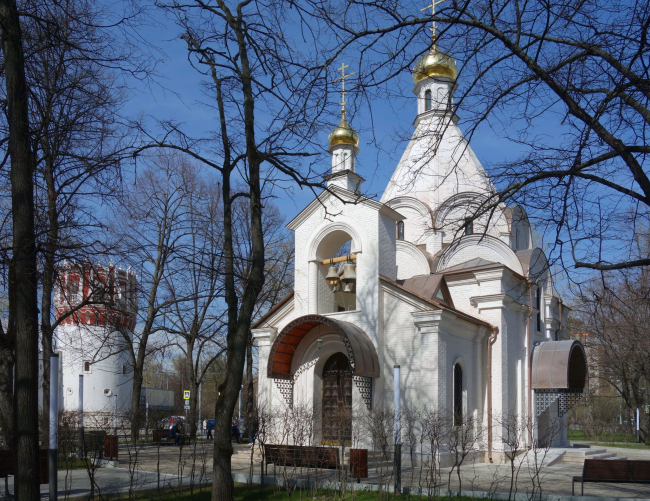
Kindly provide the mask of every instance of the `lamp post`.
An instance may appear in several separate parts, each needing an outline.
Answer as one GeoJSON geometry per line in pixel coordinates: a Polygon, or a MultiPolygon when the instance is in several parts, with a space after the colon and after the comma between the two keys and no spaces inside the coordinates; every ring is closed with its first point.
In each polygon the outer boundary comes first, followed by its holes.
{"type": "Polygon", "coordinates": [[[84,434],[83,411],[83,403],[84,381],[84,376],[79,374],[78,407],[78,426],[79,448],[79,458],[83,460],[84,454],[84,434]]]}
{"type": "Polygon", "coordinates": [[[395,482],[395,493],[401,493],[401,406],[400,383],[400,365],[394,365],[394,419],[395,445],[394,460],[395,482]]]}
{"type": "Polygon", "coordinates": [[[49,437],[49,501],[56,501],[58,492],[57,479],[58,466],[57,465],[58,439],[58,413],[59,365],[59,357],[58,353],[52,353],[50,360],[50,404],[49,427],[50,436],[49,437]]]}

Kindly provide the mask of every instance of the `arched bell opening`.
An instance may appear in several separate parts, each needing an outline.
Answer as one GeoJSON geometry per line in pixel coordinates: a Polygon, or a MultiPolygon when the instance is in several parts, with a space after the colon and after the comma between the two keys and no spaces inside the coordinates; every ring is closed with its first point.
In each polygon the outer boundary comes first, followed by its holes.
{"type": "Polygon", "coordinates": [[[324,240],[319,249],[319,254],[328,256],[320,262],[319,269],[318,304],[318,313],[328,313],[350,311],[356,310],[357,256],[351,252],[352,237],[343,231],[339,231],[331,234],[324,240]]]}
{"type": "Polygon", "coordinates": [[[322,372],[321,423],[323,445],[334,445],[351,444],[352,436],[352,403],[353,381],[350,361],[344,353],[339,352],[330,356],[323,365],[322,372]]]}

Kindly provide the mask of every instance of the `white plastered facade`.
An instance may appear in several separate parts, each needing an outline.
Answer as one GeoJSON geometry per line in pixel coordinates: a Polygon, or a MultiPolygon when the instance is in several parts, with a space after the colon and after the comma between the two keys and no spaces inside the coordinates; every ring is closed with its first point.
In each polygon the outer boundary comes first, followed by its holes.
{"type": "MultiPolygon", "coordinates": [[[[533,247],[531,230],[523,208],[499,206],[487,215],[471,218],[494,191],[493,185],[457,125],[457,119],[448,109],[455,84],[450,78],[440,77],[423,79],[413,88],[418,100],[414,133],[379,202],[363,197],[338,179],[286,226],[295,233],[295,286],[293,295],[258,322],[253,331],[259,347],[259,403],[262,408],[303,404],[314,411],[315,442],[320,438],[322,367],[333,353],[345,352],[344,342],[326,324],[310,329],[295,347],[287,375],[292,385],[291,402],[271,375],[278,338],[296,322],[311,315],[350,323],[361,329],[371,341],[379,362],[379,374],[373,377],[370,403],[354,384],[353,408],[366,410],[393,406],[393,366],[401,365],[401,408],[429,408],[452,414],[454,407],[454,365],[462,367],[462,414],[477,426],[487,426],[488,418],[516,414],[522,421],[533,407],[528,377],[530,354],[535,342],[568,339],[559,299],[555,296],[544,252],[533,247]],[[335,303],[325,278],[328,268],[325,264],[347,240],[356,259],[355,308],[345,311],[334,311],[335,303]],[[412,277],[441,276],[450,297],[441,302],[410,284],[412,277]],[[434,97],[432,109],[425,111],[423,95],[428,88],[434,97]],[[488,339],[497,333],[491,349],[491,384],[488,372],[488,339]],[[398,240],[397,224],[403,224],[403,239],[398,240]],[[540,291],[540,321],[536,301],[537,287],[540,291]],[[486,406],[491,391],[492,408],[486,406]]],[[[503,447],[500,427],[493,421],[492,448],[497,452],[503,447]]],[[[557,407],[551,406],[537,423],[558,418],[557,407]]],[[[555,446],[566,444],[566,427],[553,440],[555,446]]],[[[478,448],[487,447],[484,439],[478,448]]]]}

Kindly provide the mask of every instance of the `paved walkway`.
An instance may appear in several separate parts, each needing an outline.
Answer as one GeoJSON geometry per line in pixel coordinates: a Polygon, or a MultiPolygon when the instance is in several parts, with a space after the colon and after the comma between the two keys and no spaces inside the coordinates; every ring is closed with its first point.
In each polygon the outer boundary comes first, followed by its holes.
{"type": "MultiPolygon", "coordinates": [[[[128,493],[129,488],[140,491],[161,488],[186,489],[199,489],[211,483],[213,443],[199,442],[195,445],[179,448],[172,445],[156,446],[148,443],[136,448],[120,447],[120,460],[117,468],[102,468],[97,471],[96,483],[102,494],[128,493]],[[128,464],[136,464],[133,473],[128,468],[128,464]]],[[[461,486],[463,491],[510,492],[510,464],[469,463],[461,468],[460,483],[455,470],[449,479],[450,468],[442,469],[438,485],[443,489],[457,490],[461,486]]],[[[542,494],[570,495],[573,476],[581,475],[582,465],[558,463],[541,469],[538,482],[542,484],[542,494]]],[[[617,484],[585,484],[585,495],[613,497],[650,498],[650,486],[617,484]]],[[[60,498],[87,497],[90,485],[87,472],[83,469],[69,472],[59,471],[59,486],[60,498]]],[[[521,494],[531,494],[535,471],[524,462],[517,471],[513,490],[521,494]]],[[[248,474],[250,470],[250,445],[235,445],[235,454],[232,461],[233,473],[248,474]]],[[[402,487],[426,488],[428,484],[426,470],[405,468],[402,474],[402,487]]],[[[371,470],[369,478],[361,481],[366,484],[394,485],[391,467],[381,470],[371,470]]],[[[608,447],[607,450],[632,459],[650,459],[650,451],[608,447]]],[[[318,471],[310,470],[309,475],[312,480],[317,475],[319,480],[337,480],[338,473],[333,471],[318,471]]],[[[295,479],[306,474],[304,470],[288,468],[286,473],[277,468],[275,476],[295,479]]],[[[260,473],[259,457],[254,457],[253,470],[256,475],[260,473]]],[[[45,498],[47,494],[47,484],[40,489],[45,498]]],[[[268,475],[273,476],[273,467],[269,466],[268,475]]],[[[10,492],[13,492],[13,483],[10,477],[10,492]]],[[[3,487],[0,499],[5,496],[3,487]]]]}

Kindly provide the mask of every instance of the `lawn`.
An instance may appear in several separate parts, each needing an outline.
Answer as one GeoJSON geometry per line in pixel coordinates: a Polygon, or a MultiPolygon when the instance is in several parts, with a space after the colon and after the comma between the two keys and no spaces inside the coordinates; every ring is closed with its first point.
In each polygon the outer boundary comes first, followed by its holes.
{"type": "Polygon", "coordinates": [[[600,437],[600,441],[596,440],[592,437],[585,437],[584,431],[578,430],[569,430],[567,434],[570,441],[587,441],[597,445],[636,449],[648,449],[649,445],[636,443],[636,436],[633,434],[623,434],[619,433],[613,434],[608,433],[604,434],[600,437]]]}
{"type": "MultiPolygon", "coordinates": [[[[332,491],[319,490],[316,497],[312,497],[311,491],[302,491],[302,497],[300,491],[294,491],[290,496],[286,491],[267,486],[263,489],[259,486],[250,487],[244,484],[235,484],[235,489],[233,501],[298,501],[302,498],[303,500],[330,501],[341,500],[340,494],[332,491]]],[[[137,501],[211,501],[211,489],[200,492],[195,492],[193,496],[189,496],[189,490],[182,498],[176,495],[165,495],[161,496],[151,493],[137,497],[137,501]]],[[[396,500],[400,501],[417,500],[419,496],[396,495],[383,492],[380,497],[379,492],[357,491],[354,494],[354,501],[387,501],[396,500]]],[[[352,501],[352,496],[350,492],[346,492],[344,499],[348,501],[352,501]]],[[[462,501],[475,501],[472,497],[462,496],[462,501]]],[[[456,496],[450,500],[458,500],[456,496]]],[[[448,499],[441,496],[441,500],[448,499]]],[[[426,500],[426,495],[421,498],[426,500]]]]}

